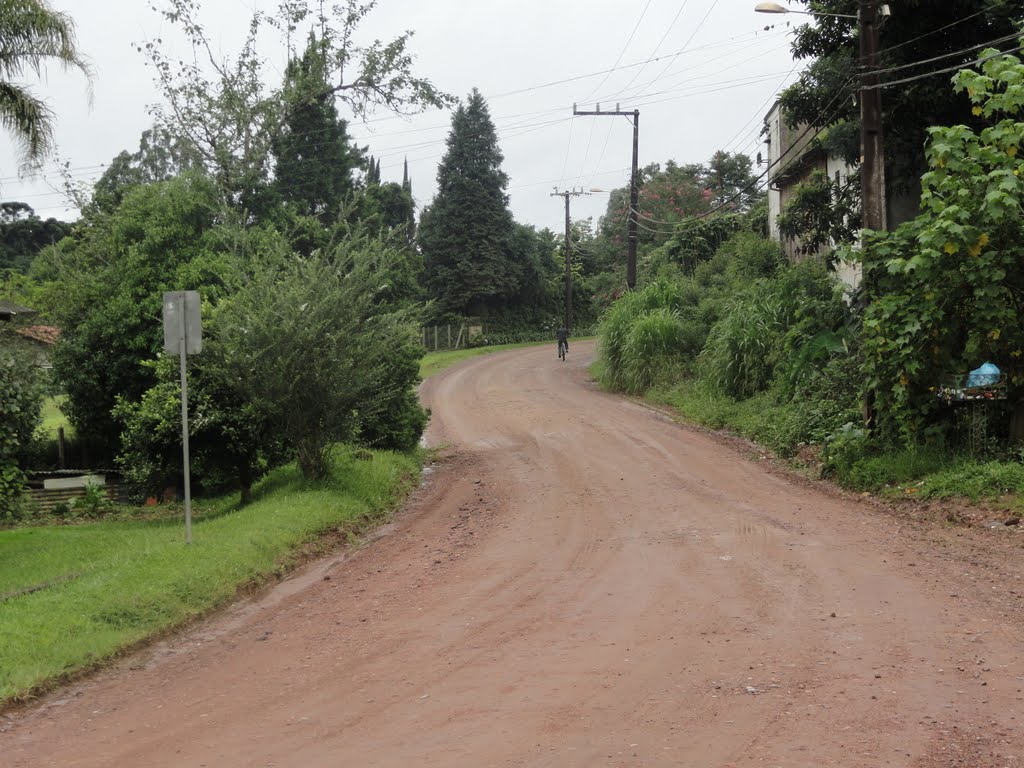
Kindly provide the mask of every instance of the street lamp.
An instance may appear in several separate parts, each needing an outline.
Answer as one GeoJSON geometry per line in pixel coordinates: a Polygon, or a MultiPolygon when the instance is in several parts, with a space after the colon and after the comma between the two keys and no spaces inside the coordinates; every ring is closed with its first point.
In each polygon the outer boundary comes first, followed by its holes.
{"type": "MultiPolygon", "coordinates": [[[[773,2],[762,2],[757,4],[754,8],[755,12],[771,14],[785,14],[792,13],[815,16],[829,16],[856,20],[858,17],[854,15],[840,14],[811,11],[802,11],[790,9],[773,2]]],[[[889,6],[884,6],[883,14],[888,15],[887,10],[889,6]]]]}

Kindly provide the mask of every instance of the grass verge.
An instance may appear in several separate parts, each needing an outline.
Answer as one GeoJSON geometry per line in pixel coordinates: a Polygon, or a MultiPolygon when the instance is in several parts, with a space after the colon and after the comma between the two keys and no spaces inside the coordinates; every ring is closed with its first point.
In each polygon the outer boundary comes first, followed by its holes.
{"type": "Polygon", "coordinates": [[[64,413],[60,410],[60,406],[67,397],[63,395],[45,397],[41,411],[41,421],[39,429],[49,437],[56,439],[58,427],[64,427],[66,436],[70,438],[73,432],[64,413]]]}
{"type": "MultiPolygon", "coordinates": [[[[996,460],[975,457],[941,449],[921,447],[879,451],[864,443],[861,451],[849,451],[839,458],[834,456],[824,465],[811,460],[811,468],[847,489],[874,493],[887,498],[962,499],[1017,513],[1024,509],[1024,463],[1016,459],[996,460]]],[[[750,439],[781,457],[807,466],[808,456],[820,453],[821,442],[806,441],[818,414],[814,403],[779,404],[766,392],[744,400],[734,400],[694,381],[685,381],[671,387],[653,388],[644,397],[649,401],[670,408],[681,421],[729,432],[750,439]]],[[[591,368],[598,378],[601,371],[591,368]]]]}
{"type": "MultiPolygon", "coordinates": [[[[555,353],[555,340],[545,342],[532,342],[502,345],[497,345],[456,350],[429,352],[422,359],[420,365],[420,372],[421,378],[427,378],[463,360],[482,355],[513,349],[550,345],[555,353]]],[[[587,340],[591,337],[576,339],[572,339],[570,343],[587,340]]]]}
{"type": "Polygon", "coordinates": [[[125,650],[232,600],[242,588],[260,583],[288,569],[299,558],[303,548],[329,530],[355,534],[386,515],[414,485],[419,473],[418,457],[390,452],[373,452],[370,460],[357,459],[351,450],[338,449],[332,479],[316,485],[305,482],[292,465],[275,470],[256,487],[253,502],[240,509],[232,499],[219,502],[194,521],[192,546],[184,545],[181,519],[104,520],[83,525],[34,527],[0,530],[0,705],[23,700],[64,679],[112,659],[125,650]]]}

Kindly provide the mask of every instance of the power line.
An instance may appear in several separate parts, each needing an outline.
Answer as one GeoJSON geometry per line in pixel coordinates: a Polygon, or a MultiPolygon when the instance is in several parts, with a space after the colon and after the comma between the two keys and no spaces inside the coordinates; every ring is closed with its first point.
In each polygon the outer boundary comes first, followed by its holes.
{"type": "Polygon", "coordinates": [[[927,59],[886,68],[875,70],[871,70],[872,74],[884,74],[935,62],[944,59],[966,54],[979,49],[1013,40],[1020,40],[1024,35],[1024,31],[1018,31],[1013,34],[1007,35],[960,50],[935,56],[927,59]]]}
{"type": "MultiPolygon", "coordinates": [[[[652,53],[652,59],[656,54],[669,35],[685,9],[688,0],[683,0],[679,9],[652,53]]],[[[648,63],[645,63],[633,76],[623,89],[625,92],[646,68],[648,63]]]]}
{"type": "MultiPolygon", "coordinates": [[[[885,88],[908,83],[927,78],[937,75],[961,70],[965,68],[965,64],[959,64],[953,66],[892,81],[871,85],[862,86],[862,90],[873,90],[885,88]]],[[[1013,48],[975,60],[972,64],[980,64],[999,57],[1024,50],[1024,45],[1020,45],[1013,48]]]]}
{"type": "Polygon", "coordinates": [[[603,80],[598,84],[584,100],[585,101],[589,100],[607,81],[613,71],[617,68],[634,37],[653,0],[647,0],[645,5],[634,27],[614,64],[605,76],[603,80]]]}

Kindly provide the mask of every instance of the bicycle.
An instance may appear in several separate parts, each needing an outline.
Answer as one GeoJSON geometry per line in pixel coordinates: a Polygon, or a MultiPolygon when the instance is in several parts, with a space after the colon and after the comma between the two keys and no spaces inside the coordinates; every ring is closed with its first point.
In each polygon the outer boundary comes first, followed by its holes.
{"type": "Polygon", "coordinates": [[[561,341],[561,339],[558,343],[558,355],[560,360],[565,361],[568,347],[567,341],[561,341]]]}

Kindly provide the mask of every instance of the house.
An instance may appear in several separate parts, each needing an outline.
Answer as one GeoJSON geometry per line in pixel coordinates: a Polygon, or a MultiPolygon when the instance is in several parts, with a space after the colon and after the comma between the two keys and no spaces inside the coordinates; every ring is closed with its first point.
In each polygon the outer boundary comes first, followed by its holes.
{"type": "Polygon", "coordinates": [[[39,313],[32,309],[18,305],[12,302],[5,300],[0,300],[0,322],[6,322],[25,321],[35,316],[39,313]]]}
{"type": "Polygon", "coordinates": [[[4,332],[0,334],[0,346],[12,346],[35,353],[38,367],[51,370],[50,350],[59,337],[59,329],[51,326],[39,324],[25,324],[38,315],[38,311],[6,301],[0,301],[0,327],[4,332]]]}
{"type": "MultiPolygon", "coordinates": [[[[797,186],[809,180],[814,171],[821,171],[843,184],[855,170],[842,159],[828,153],[814,140],[816,133],[805,126],[791,128],[787,124],[780,104],[777,100],[765,118],[768,148],[767,153],[767,192],[770,236],[781,244],[788,258],[793,261],[823,255],[819,253],[807,253],[798,239],[782,237],[776,220],[795,193],[797,186]]],[[[859,264],[837,262],[835,266],[838,278],[852,290],[860,284],[861,268],[859,264]]]]}

